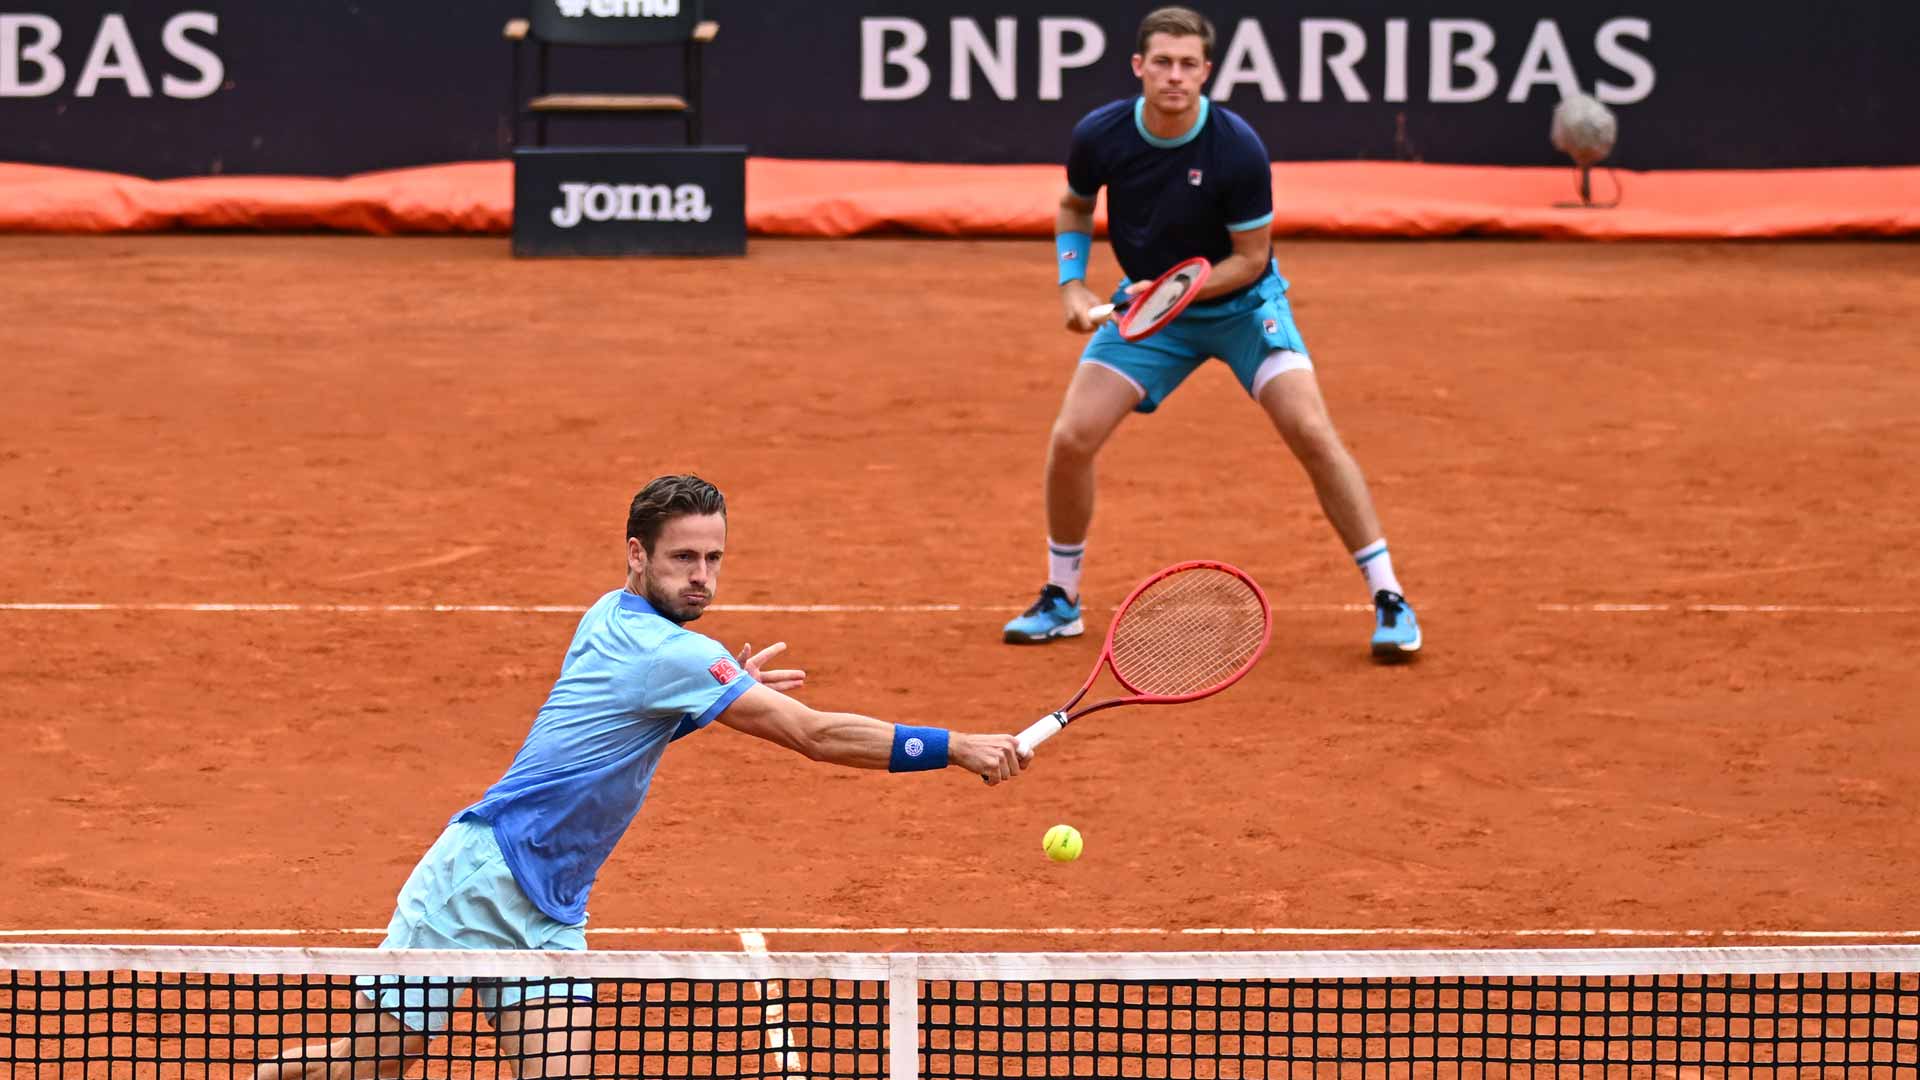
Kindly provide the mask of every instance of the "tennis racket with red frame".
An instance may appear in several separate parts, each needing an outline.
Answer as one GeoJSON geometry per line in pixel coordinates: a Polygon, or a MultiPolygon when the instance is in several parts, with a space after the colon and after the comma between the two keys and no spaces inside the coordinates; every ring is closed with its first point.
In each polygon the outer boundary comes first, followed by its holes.
{"type": "Polygon", "coordinates": [[[1029,726],[1016,737],[1022,752],[1029,752],[1079,718],[1111,707],[1138,704],[1171,704],[1194,701],[1222,691],[1248,674],[1269,643],[1272,629],[1271,608],[1263,591],[1246,573],[1231,565],[1210,561],[1189,561],[1167,567],[1140,583],[1122,603],[1109,628],[1103,649],[1084,685],[1064,706],[1029,726]],[[1102,667],[1107,667],[1129,694],[1075,709],[1099,678],[1102,667]]]}
{"type": "Polygon", "coordinates": [[[1133,294],[1119,306],[1110,303],[1098,305],[1088,311],[1088,316],[1097,324],[1118,316],[1117,330],[1124,340],[1137,341],[1153,335],[1170,324],[1193,303],[1210,275],[1211,263],[1203,257],[1195,257],[1177,264],[1158,277],[1145,289],[1133,294]]]}

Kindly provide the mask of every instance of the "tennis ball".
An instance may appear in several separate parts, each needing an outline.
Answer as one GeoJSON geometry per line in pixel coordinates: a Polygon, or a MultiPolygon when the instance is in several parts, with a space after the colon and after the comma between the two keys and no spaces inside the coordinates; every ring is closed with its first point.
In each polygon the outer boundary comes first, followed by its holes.
{"type": "Polygon", "coordinates": [[[1083,844],[1081,834],[1073,826],[1062,824],[1051,827],[1045,834],[1043,840],[1043,849],[1049,859],[1058,862],[1070,862],[1076,860],[1082,852],[1083,844]]]}

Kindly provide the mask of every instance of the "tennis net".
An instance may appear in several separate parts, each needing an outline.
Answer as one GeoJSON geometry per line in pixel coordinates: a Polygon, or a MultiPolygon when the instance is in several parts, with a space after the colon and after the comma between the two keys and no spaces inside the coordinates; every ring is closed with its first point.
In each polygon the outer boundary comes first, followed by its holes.
{"type": "Polygon", "coordinates": [[[411,1037],[409,1077],[555,1076],[839,1078],[1136,1077],[1202,1080],[1477,1078],[1849,1077],[1920,1080],[1920,946],[1074,954],[495,953],[313,949],[0,945],[0,1059],[12,1080],[177,1080],[401,1075],[381,1062],[411,1037]],[[399,1032],[365,993],[379,994],[414,1027],[399,1032]]]}

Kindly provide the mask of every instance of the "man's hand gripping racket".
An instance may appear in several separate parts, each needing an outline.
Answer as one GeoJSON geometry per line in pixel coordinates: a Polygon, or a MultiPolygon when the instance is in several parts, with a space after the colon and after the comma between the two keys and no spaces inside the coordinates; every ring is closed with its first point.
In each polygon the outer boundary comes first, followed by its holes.
{"type": "Polygon", "coordinates": [[[1088,310],[1087,317],[1095,326],[1112,318],[1118,318],[1117,330],[1124,340],[1137,341],[1153,335],[1170,324],[1193,303],[1210,275],[1212,265],[1203,257],[1196,257],[1179,263],[1151,282],[1138,282],[1129,287],[1127,299],[1117,307],[1112,303],[1103,303],[1088,310]]]}
{"type": "Polygon", "coordinates": [[[1016,737],[1020,753],[1026,754],[1074,721],[1091,713],[1122,705],[1183,703],[1213,695],[1245,677],[1265,650],[1271,637],[1271,610],[1263,591],[1246,573],[1230,565],[1209,561],[1191,561],[1170,566],[1149,577],[1126,598],[1112,621],[1101,653],[1084,685],[1064,706],[1028,727],[1016,737]],[[1105,665],[1129,694],[1076,708],[1098,678],[1105,665]]]}

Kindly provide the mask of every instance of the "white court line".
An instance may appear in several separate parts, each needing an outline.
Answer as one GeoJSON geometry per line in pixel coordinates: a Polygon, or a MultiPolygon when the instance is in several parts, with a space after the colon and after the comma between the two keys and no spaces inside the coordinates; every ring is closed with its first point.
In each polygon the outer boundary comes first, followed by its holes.
{"type": "MultiPolygon", "coordinates": [[[[95,612],[289,614],[457,614],[580,615],[588,609],[578,605],[279,603],[196,603],[180,602],[130,603],[0,602],[0,611],[66,613],[95,612]]],[[[1754,603],[1591,603],[1587,604],[1539,603],[1532,605],[1536,612],[1560,614],[1630,614],[1663,613],[1891,615],[1920,614],[1920,606],[1892,606],[1754,603]]],[[[939,613],[1002,614],[1022,610],[1012,606],[971,606],[947,603],[921,604],[713,604],[708,610],[722,613],[839,614],[920,614],[939,613]]],[[[1273,604],[1273,610],[1286,613],[1371,612],[1371,605],[1355,603],[1325,603],[1321,604],[1273,604]]]]}
{"type": "Polygon", "coordinates": [[[302,613],[339,614],[470,613],[545,614],[582,614],[587,608],[570,605],[470,605],[274,603],[0,603],[0,610],[46,612],[302,613]]]}
{"type": "MultiPolygon", "coordinates": [[[[776,979],[757,984],[749,984],[747,989],[754,990],[765,1004],[762,1011],[763,1045],[768,1055],[776,1059],[779,1073],[793,1080],[804,1074],[807,1064],[804,1053],[788,1049],[792,1030],[785,1025],[782,983],[776,979]]],[[[737,930],[744,951],[750,955],[766,956],[770,952],[764,932],[750,929],[737,930]]]]}
{"type": "Polygon", "coordinates": [[[1622,603],[1596,603],[1583,605],[1561,604],[1537,604],[1536,610],[1545,613],[1631,614],[1669,612],[1755,614],[1833,614],[1892,615],[1920,613],[1920,607],[1899,606],[1773,604],[1694,603],[1690,604],[1622,603]]]}
{"type": "MultiPolygon", "coordinates": [[[[267,603],[45,603],[19,602],[0,604],[0,611],[79,612],[366,614],[583,614],[588,608],[577,605],[267,603]]],[[[709,611],[747,613],[910,613],[1015,611],[1013,607],[988,607],[968,608],[953,604],[889,605],[852,605],[806,604],[784,605],[744,604],[710,606],[709,611]]]]}
{"type": "MultiPolygon", "coordinates": [[[[587,929],[591,936],[738,936],[745,952],[765,951],[768,935],[896,937],[914,935],[1031,936],[1237,937],[1242,936],[1333,937],[1430,937],[1521,938],[1544,937],[1733,939],[1758,937],[1819,940],[1920,938],[1920,930],[1651,929],[1639,928],[1534,928],[1506,929],[1414,927],[1206,927],[1184,928],[1140,927],[1089,928],[1059,927],[793,927],[734,928],[712,927],[619,927],[587,929]]],[[[54,928],[0,930],[0,938],[53,937],[232,937],[334,935],[385,935],[386,928],[288,929],[235,928],[217,929],[54,928]]]]}

